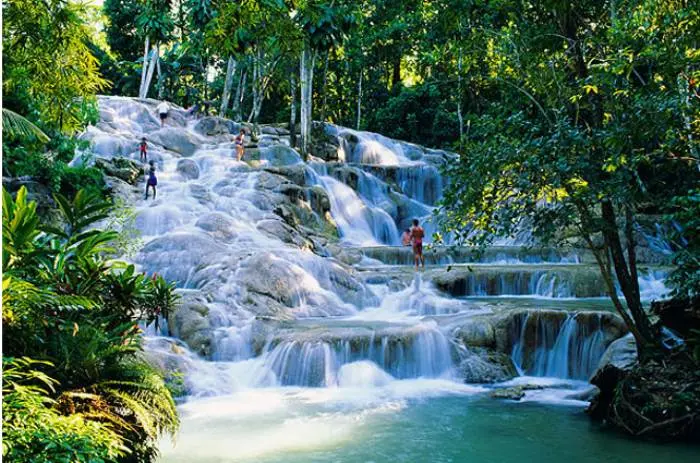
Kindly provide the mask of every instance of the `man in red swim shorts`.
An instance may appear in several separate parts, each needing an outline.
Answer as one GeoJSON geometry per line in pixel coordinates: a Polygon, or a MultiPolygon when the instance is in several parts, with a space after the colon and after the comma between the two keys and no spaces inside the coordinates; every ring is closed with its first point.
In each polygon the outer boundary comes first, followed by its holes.
{"type": "Polygon", "coordinates": [[[410,231],[411,240],[413,245],[413,249],[416,271],[418,268],[419,260],[423,269],[425,265],[424,263],[423,248],[422,241],[425,235],[424,229],[420,227],[418,219],[413,219],[413,226],[410,231]]]}

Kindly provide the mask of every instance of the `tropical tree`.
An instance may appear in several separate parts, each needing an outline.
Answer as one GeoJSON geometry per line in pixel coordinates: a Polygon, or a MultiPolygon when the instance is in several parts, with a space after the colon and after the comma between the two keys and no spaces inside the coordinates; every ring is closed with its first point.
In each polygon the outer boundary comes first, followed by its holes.
{"type": "Polygon", "coordinates": [[[314,65],[318,51],[326,51],[335,45],[340,44],[356,21],[350,8],[346,5],[338,3],[314,0],[305,0],[299,2],[294,13],[294,20],[302,32],[303,47],[300,60],[301,117],[300,150],[306,158],[310,152],[312,113],[314,65]]]}
{"type": "Polygon", "coordinates": [[[470,35],[476,49],[483,50],[486,68],[480,72],[481,93],[492,98],[482,113],[472,115],[471,131],[464,143],[464,155],[446,170],[452,180],[443,200],[443,226],[460,239],[482,245],[497,236],[511,236],[525,223],[542,242],[559,241],[572,232],[583,240],[595,256],[612,302],[634,335],[642,360],[660,349],[659,340],[640,301],[636,252],[638,228],[637,215],[665,204],[677,192],[687,192],[698,180],[697,131],[699,102],[682,97],[700,76],[695,38],[700,31],[697,9],[688,9],[684,2],[647,1],[573,4],[554,0],[537,4],[521,2],[475,6],[470,17],[493,18],[491,25],[470,35]],[[625,302],[618,297],[618,287],[625,302]]]}
{"type": "Polygon", "coordinates": [[[24,461],[114,461],[118,456],[133,461],[152,461],[160,435],[176,431],[178,421],[174,403],[160,373],[143,360],[139,322],[150,323],[168,314],[176,302],[172,286],[159,277],[148,278],[136,272],[133,266],[107,260],[116,233],[94,227],[109,214],[110,205],[98,196],[81,190],[72,201],[58,194],[54,197],[60,218],[59,224],[42,223],[34,202],[27,201],[27,191],[22,187],[14,198],[3,189],[3,362],[12,374],[3,378],[4,431],[3,454],[9,459],[24,461]]]}
{"type": "Polygon", "coordinates": [[[146,98],[148,93],[155,68],[159,66],[160,52],[160,45],[169,40],[174,26],[171,14],[171,0],[145,0],[142,10],[136,18],[136,22],[140,36],[144,39],[144,52],[139,93],[139,98],[146,98]]]}
{"type": "Polygon", "coordinates": [[[83,121],[82,114],[96,92],[106,87],[107,83],[98,73],[98,63],[88,46],[94,31],[88,24],[87,19],[91,13],[91,7],[82,2],[55,0],[39,2],[27,0],[6,0],[3,5],[3,106],[26,115],[33,121],[41,120],[48,128],[71,133],[81,128],[83,121]]]}

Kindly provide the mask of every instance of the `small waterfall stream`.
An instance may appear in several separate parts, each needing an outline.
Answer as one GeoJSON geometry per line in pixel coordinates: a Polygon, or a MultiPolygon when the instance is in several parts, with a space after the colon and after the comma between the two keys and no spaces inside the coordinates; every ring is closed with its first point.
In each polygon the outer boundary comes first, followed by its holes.
{"type": "Polygon", "coordinates": [[[519,318],[515,331],[519,333],[512,347],[511,357],[519,373],[523,375],[569,379],[587,380],[595,370],[607,346],[601,314],[586,314],[574,313],[564,314],[564,317],[546,318],[527,312],[519,318]]]}

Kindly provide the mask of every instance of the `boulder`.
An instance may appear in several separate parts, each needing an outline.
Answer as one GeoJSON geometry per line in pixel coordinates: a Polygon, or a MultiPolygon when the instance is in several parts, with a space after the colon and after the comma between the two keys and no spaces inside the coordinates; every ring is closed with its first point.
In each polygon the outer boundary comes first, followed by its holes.
{"type": "Polygon", "coordinates": [[[169,328],[172,335],[184,341],[192,350],[205,357],[210,354],[212,328],[208,318],[209,310],[206,299],[200,296],[193,297],[185,297],[169,318],[169,328]]]}
{"type": "Polygon", "coordinates": [[[467,347],[478,347],[495,348],[497,344],[496,341],[496,330],[489,318],[482,317],[469,317],[454,331],[454,336],[462,341],[467,347]]]}
{"type": "Polygon", "coordinates": [[[191,159],[180,159],[177,164],[177,170],[179,174],[187,180],[196,179],[199,177],[200,173],[199,167],[195,161],[191,159]]]}
{"type": "Polygon", "coordinates": [[[273,166],[285,166],[301,164],[302,160],[299,154],[291,148],[280,144],[260,148],[260,159],[266,161],[273,166]]]}
{"type": "Polygon", "coordinates": [[[662,325],[672,329],[685,338],[690,334],[691,330],[696,330],[700,331],[700,296],[693,299],[674,299],[662,301],[656,301],[652,303],[652,311],[660,317],[662,325]]]}
{"type": "Polygon", "coordinates": [[[306,186],[306,166],[302,164],[303,165],[279,166],[267,166],[262,169],[265,171],[277,175],[285,177],[295,184],[299,186],[306,186]]]}
{"type": "Polygon", "coordinates": [[[458,370],[465,383],[491,383],[507,381],[517,376],[517,372],[513,363],[508,355],[490,350],[489,349],[469,349],[467,355],[460,363],[458,370]]]}
{"type": "Polygon", "coordinates": [[[330,199],[327,192],[322,187],[318,186],[314,186],[310,188],[309,193],[310,198],[311,208],[322,217],[326,217],[324,216],[331,211],[331,204],[330,199]]]}
{"type": "Polygon", "coordinates": [[[117,177],[105,176],[105,184],[108,194],[116,201],[121,201],[126,203],[130,202],[137,193],[142,193],[141,189],[134,186],[117,177]]]}
{"type": "Polygon", "coordinates": [[[149,134],[149,139],[154,142],[162,146],[166,149],[174,152],[186,157],[192,156],[197,149],[200,143],[201,142],[188,132],[174,127],[167,127],[167,126],[149,134]]]}
{"type": "Polygon", "coordinates": [[[107,175],[118,178],[129,184],[134,185],[138,183],[145,172],[141,164],[138,163],[127,158],[120,157],[116,157],[111,159],[95,158],[95,167],[101,170],[107,175]]]}
{"type": "Polygon", "coordinates": [[[238,134],[240,130],[240,125],[230,120],[218,117],[207,116],[200,119],[194,127],[194,131],[203,136],[214,136],[221,135],[238,134]]]}
{"type": "Polygon", "coordinates": [[[311,249],[313,245],[311,242],[298,233],[298,231],[291,227],[281,220],[268,219],[259,221],[255,228],[269,236],[274,237],[284,242],[298,247],[304,249],[311,249]]]}
{"type": "Polygon", "coordinates": [[[198,219],[195,225],[196,226],[206,231],[210,232],[216,237],[218,237],[228,241],[236,238],[237,234],[233,229],[233,220],[228,216],[220,212],[213,212],[202,216],[198,219]]]}
{"type": "Polygon", "coordinates": [[[543,389],[543,386],[539,385],[531,384],[526,384],[505,388],[501,388],[493,390],[490,394],[492,398],[512,400],[519,400],[523,398],[528,390],[536,390],[543,389]]]}
{"type": "Polygon", "coordinates": [[[619,382],[628,374],[637,363],[637,352],[635,340],[631,333],[610,344],[601,358],[598,367],[589,381],[599,389],[598,395],[592,401],[586,412],[594,419],[602,420],[606,418],[612,403],[615,397],[615,391],[619,382]]]}
{"type": "Polygon", "coordinates": [[[204,233],[193,233],[177,232],[160,236],[147,243],[136,257],[136,261],[141,264],[147,273],[157,273],[168,279],[183,285],[193,277],[193,272],[208,265],[212,261],[219,261],[222,255],[226,253],[226,248],[204,233]]]}
{"type": "Polygon", "coordinates": [[[194,198],[198,200],[200,204],[204,204],[211,201],[211,195],[208,188],[202,184],[196,183],[191,183],[187,186],[189,186],[190,193],[194,198]]]}

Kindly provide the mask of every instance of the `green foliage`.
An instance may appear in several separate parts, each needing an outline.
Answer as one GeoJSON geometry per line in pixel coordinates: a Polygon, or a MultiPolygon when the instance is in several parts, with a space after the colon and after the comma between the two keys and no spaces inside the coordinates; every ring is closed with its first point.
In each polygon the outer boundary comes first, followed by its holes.
{"type": "Polygon", "coordinates": [[[56,390],[57,382],[38,369],[52,365],[48,363],[24,358],[3,358],[3,458],[8,461],[28,461],[40,463],[69,462],[97,463],[114,461],[119,457],[126,455],[127,451],[122,438],[113,430],[109,424],[87,419],[83,414],[62,415],[54,406],[57,402],[48,395],[56,390]]]}
{"type": "Polygon", "coordinates": [[[170,14],[171,10],[171,0],[146,0],[136,18],[136,24],[140,37],[148,37],[154,42],[163,42],[169,39],[174,26],[173,20],[170,14]]]}
{"type": "Polygon", "coordinates": [[[79,129],[83,123],[81,116],[85,105],[98,91],[106,87],[107,83],[98,73],[98,64],[87,45],[93,33],[88,23],[90,8],[87,4],[73,1],[49,0],[42,2],[27,0],[9,0],[3,4],[3,95],[6,105],[15,108],[22,114],[31,114],[30,120],[39,119],[51,129],[72,133],[79,129]]]}
{"type": "Polygon", "coordinates": [[[429,146],[448,147],[458,139],[457,119],[454,113],[447,108],[442,102],[445,98],[438,86],[433,83],[426,83],[410,87],[399,86],[397,93],[393,92],[388,98],[376,111],[372,111],[367,117],[367,130],[374,131],[390,137],[429,146]]]}
{"type": "Polygon", "coordinates": [[[696,189],[688,192],[686,196],[677,196],[671,203],[671,207],[676,210],[669,217],[679,225],[680,229],[674,237],[674,241],[677,245],[678,251],[674,254],[673,261],[676,267],[672,272],[668,280],[673,287],[673,296],[689,299],[700,296],[700,190],[696,189]]]}
{"type": "Polygon", "coordinates": [[[143,4],[139,1],[127,0],[105,0],[103,4],[103,12],[108,20],[105,26],[106,40],[111,50],[120,60],[133,61],[138,59],[143,46],[142,40],[138,35],[135,25],[134,18],[138,17],[143,8],[143,4]]]}
{"type": "Polygon", "coordinates": [[[20,115],[8,109],[4,108],[2,110],[2,123],[3,129],[8,136],[15,138],[35,138],[41,142],[48,142],[49,138],[42,130],[20,115]]]}
{"type": "MultiPolygon", "coordinates": [[[[110,205],[97,195],[80,190],[72,200],[60,194],[55,195],[60,223],[59,227],[40,222],[35,203],[27,201],[26,189],[21,188],[15,200],[3,189],[3,328],[4,355],[42,359],[42,364],[22,364],[17,366],[40,373],[26,373],[52,387],[48,389],[17,390],[23,394],[3,394],[12,399],[13,414],[4,414],[4,427],[13,431],[5,434],[5,455],[25,455],[33,461],[112,461],[127,454],[132,461],[152,461],[155,457],[159,435],[176,431],[178,421],[174,403],[161,375],[141,359],[140,322],[149,323],[161,316],[167,317],[175,302],[174,287],[158,276],[148,277],[135,271],[133,266],[108,260],[117,232],[100,230],[94,226],[107,217],[110,205]]],[[[8,385],[5,374],[3,389],[8,385]]]]}
{"type": "Polygon", "coordinates": [[[654,337],[647,317],[641,307],[635,259],[635,215],[642,211],[658,213],[675,195],[683,195],[700,180],[698,169],[697,138],[700,103],[682,96],[700,75],[694,37],[700,33],[700,16],[677,2],[646,1],[642,2],[618,2],[604,7],[595,3],[572,4],[556,2],[539,5],[519,1],[473,6],[470,17],[479,19],[481,28],[468,30],[462,45],[473,53],[468,63],[473,85],[482,102],[470,106],[472,124],[459,162],[447,166],[446,173],[452,180],[443,199],[443,226],[458,238],[481,245],[498,236],[512,236],[526,223],[538,240],[559,242],[573,229],[595,254],[613,301],[643,349],[654,337]],[[626,309],[617,300],[614,279],[619,283],[627,303],[626,309]]]}

